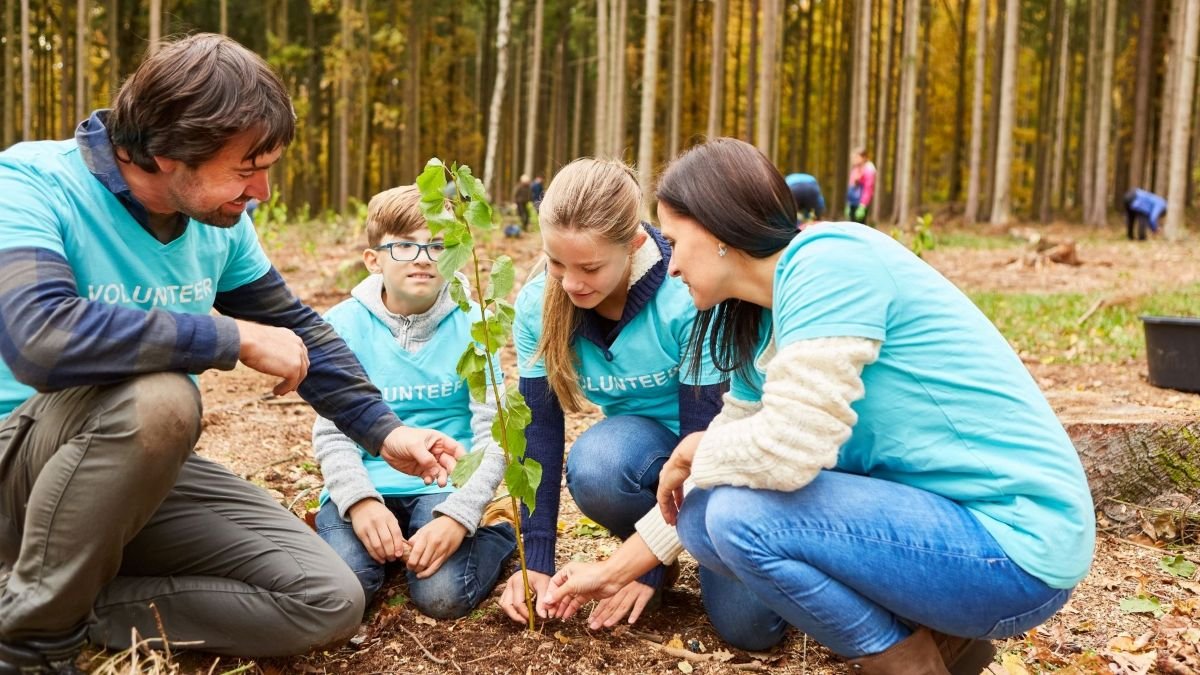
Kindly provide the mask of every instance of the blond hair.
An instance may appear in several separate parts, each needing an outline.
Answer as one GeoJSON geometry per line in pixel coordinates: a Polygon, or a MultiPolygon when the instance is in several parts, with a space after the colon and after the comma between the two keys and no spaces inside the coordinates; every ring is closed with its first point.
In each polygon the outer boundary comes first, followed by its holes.
{"type": "Polygon", "coordinates": [[[385,190],[375,195],[369,202],[366,226],[368,245],[374,247],[380,244],[384,236],[404,236],[426,225],[420,204],[422,194],[416,185],[406,185],[385,190]]]}
{"type": "MultiPolygon", "coordinates": [[[[573,161],[555,175],[539,207],[539,221],[542,229],[590,233],[616,245],[629,245],[640,230],[641,192],[633,169],[618,161],[584,158],[573,161]]],[[[547,274],[544,295],[542,334],[533,359],[543,358],[549,384],[564,411],[577,413],[582,409],[583,395],[578,383],[576,369],[578,358],[572,348],[572,337],[582,319],[583,311],[574,305],[558,280],[547,274]]]]}

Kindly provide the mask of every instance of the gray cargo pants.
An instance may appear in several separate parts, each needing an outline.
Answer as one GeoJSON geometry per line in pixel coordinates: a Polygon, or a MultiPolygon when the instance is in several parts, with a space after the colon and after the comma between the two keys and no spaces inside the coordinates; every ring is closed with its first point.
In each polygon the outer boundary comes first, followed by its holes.
{"type": "Polygon", "coordinates": [[[91,642],[115,648],[128,647],[134,627],[142,638],[159,637],[154,604],[169,642],[201,642],[194,648],[221,654],[255,657],[293,655],[354,635],[365,609],[362,589],[352,572],[324,541],[262,490],[193,452],[201,427],[201,400],[195,384],[183,374],[158,373],[107,386],[87,386],[34,396],[0,423],[0,558],[12,572],[0,595],[0,640],[11,641],[61,635],[89,620],[91,642]]]}

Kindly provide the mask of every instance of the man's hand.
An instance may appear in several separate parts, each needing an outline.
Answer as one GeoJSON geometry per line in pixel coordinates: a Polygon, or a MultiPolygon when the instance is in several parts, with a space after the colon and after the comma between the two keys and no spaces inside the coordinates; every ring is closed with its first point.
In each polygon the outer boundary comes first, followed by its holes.
{"type": "Polygon", "coordinates": [[[251,369],[265,374],[284,378],[272,389],[278,397],[297,389],[305,378],[309,367],[308,350],[301,338],[290,329],[270,326],[235,319],[240,338],[239,361],[251,369]]]}
{"type": "Polygon", "coordinates": [[[679,509],[684,501],[683,484],[690,474],[693,459],[697,448],[703,436],[703,432],[694,432],[683,438],[672,452],[671,456],[660,471],[657,493],[657,501],[665,521],[671,525],[676,525],[679,509]]]}
{"type": "Polygon", "coordinates": [[[397,560],[404,556],[407,545],[395,516],[384,504],[372,498],[364,498],[353,505],[347,510],[354,532],[374,560],[381,564],[397,560]]]}
{"type": "MultiPolygon", "coordinates": [[[[528,611],[525,600],[522,572],[518,569],[507,581],[499,602],[501,609],[514,621],[521,624],[527,624],[529,619],[528,611]]],[[[544,618],[546,617],[543,602],[546,588],[550,582],[551,576],[530,570],[528,574],[529,582],[537,603],[535,611],[544,618]]]]}
{"type": "Polygon", "coordinates": [[[618,591],[615,595],[601,600],[591,612],[588,619],[589,628],[593,630],[613,627],[628,615],[628,624],[634,624],[640,617],[646,606],[654,595],[655,589],[638,581],[632,581],[618,591]]]}
{"type": "Polygon", "coordinates": [[[449,516],[440,515],[416,531],[409,541],[411,547],[407,560],[407,567],[416,574],[418,579],[424,579],[433,575],[441,566],[460,546],[466,534],[466,528],[449,516]]]}
{"type": "Polygon", "coordinates": [[[435,482],[441,487],[446,486],[448,474],[454,467],[458,458],[466,454],[462,444],[445,434],[435,430],[401,426],[392,431],[386,438],[380,451],[380,455],[389,465],[397,470],[410,475],[421,477],[427,485],[435,482]]]}

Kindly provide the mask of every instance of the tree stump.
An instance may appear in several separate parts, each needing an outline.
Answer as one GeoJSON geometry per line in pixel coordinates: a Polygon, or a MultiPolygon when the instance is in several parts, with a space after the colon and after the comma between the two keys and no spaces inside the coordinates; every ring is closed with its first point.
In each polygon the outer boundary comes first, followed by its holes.
{"type": "Polygon", "coordinates": [[[1098,505],[1109,498],[1135,503],[1144,503],[1163,493],[1180,493],[1186,495],[1200,495],[1200,419],[1195,415],[1182,415],[1175,411],[1135,406],[1124,407],[1090,413],[1070,413],[1061,419],[1079,454],[1095,501],[1098,505]]]}

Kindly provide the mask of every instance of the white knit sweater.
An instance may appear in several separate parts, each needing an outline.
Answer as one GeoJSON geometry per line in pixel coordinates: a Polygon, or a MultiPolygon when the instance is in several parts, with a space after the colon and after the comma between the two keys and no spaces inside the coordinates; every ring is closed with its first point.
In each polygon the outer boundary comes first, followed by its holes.
{"type": "MultiPolygon", "coordinates": [[[[834,337],[797,341],[774,354],[773,343],[759,359],[766,362],[766,379],[761,403],[751,403],[725,395],[722,410],[709,425],[696,451],[687,490],[693,485],[705,488],[726,485],[790,492],[802,488],[817,476],[820,470],[835,467],[840,447],[848,440],[857,417],[850,404],[863,397],[862,368],[878,359],[881,342],[855,337],[834,337]]],[[[674,528],[666,523],[657,507],[638,520],[637,531],[662,563],[672,563],[683,549],[674,528]]]]}

